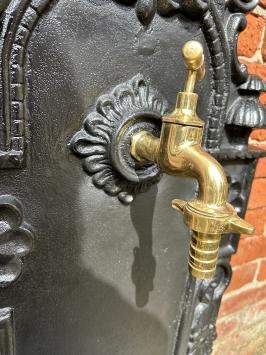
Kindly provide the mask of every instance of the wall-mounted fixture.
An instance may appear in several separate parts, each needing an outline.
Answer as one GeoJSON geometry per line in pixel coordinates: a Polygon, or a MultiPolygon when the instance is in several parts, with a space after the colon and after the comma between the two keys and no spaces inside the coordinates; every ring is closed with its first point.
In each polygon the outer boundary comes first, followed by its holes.
{"type": "Polygon", "coordinates": [[[195,41],[188,41],[183,48],[183,54],[188,70],[188,75],[184,91],[178,94],[176,108],[171,114],[163,116],[163,121],[160,138],[156,137],[150,132],[143,130],[132,136],[131,154],[137,160],[143,162],[147,161],[156,162],[162,171],[170,175],[178,175],[197,178],[199,185],[199,193],[197,199],[191,201],[173,200],[172,206],[183,213],[185,223],[193,232],[190,250],[189,266],[193,276],[202,279],[211,278],[215,272],[221,235],[227,233],[253,233],[253,227],[238,216],[233,206],[227,202],[228,184],[223,168],[214,158],[202,149],[201,145],[204,127],[204,123],[198,116],[196,111],[198,96],[194,91],[196,81],[204,79],[205,71],[203,48],[200,43],[195,41]]]}

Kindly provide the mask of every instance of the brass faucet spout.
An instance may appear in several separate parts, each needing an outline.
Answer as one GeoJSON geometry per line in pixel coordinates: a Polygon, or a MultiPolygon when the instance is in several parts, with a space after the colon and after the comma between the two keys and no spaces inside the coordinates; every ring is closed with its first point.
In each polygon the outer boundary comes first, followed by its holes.
{"type": "Polygon", "coordinates": [[[172,206],[183,213],[185,223],[193,230],[193,236],[191,241],[189,265],[192,275],[201,279],[211,278],[214,274],[218,257],[221,235],[225,233],[253,233],[253,227],[236,215],[235,209],[227,202],[228,186],[226,176],[222,167],[213,157],[203,150],[201,146],[204,127],[204,123],[197,115],[196,110],[198,95],[193,92],[196,80],[201,80],[204,76],[204,58],[202,46],[198,42],[192,41],[185,44],[183,53],[188,69],[188,75],[184,92],[178,93],[176,108],[172,113],[162,118],[163,123],[160,138],[155,137],[147,131],[142,131],[132,136],[131,155],[136,159],[142,161],[152,161],[158,164],[162,171],[170,175],[178,175],[197,178],[199,185],[199,191],[197,199],[190,201],[184,201],[176,199],[172,201],[172,206]]]}
{"type": "Polygon", "coordinates": [[[191,176],[195,176],[197,178],[199,185],[199,192],[198,199],[210,207],[215,206],[219,206],[224,205],[227,201],[228,189],[228,185],[226,177],[223,169],[221,165],[210,155],[206,152],[198,145],[194,145],[186,149],[180,154],[181,159],[185,160],[190,162],[191,176]]]}
{"type": "MultiPolygon", "coordinates": [[[[223,205],[227,201],[228,187],[226,176],[222,167],[211,155],[204,151],[199,144],[189,144],[188,141],[180,145],[176,138],[180,139],[180,131],[185,130],[181,125],[169,124],[162,124],[161,140],[146,131],[139,132],[132,137],[131,153],[138,161],[152,161],[158,164],[162,170],[170,175],[178,175],[182,176],[193,177],[197,179],[199,184],[199,192],[198,199],[210,207],[223,205]]],[[[189,130],[193,130],[193,127],[189,127],[189,130]]]]}

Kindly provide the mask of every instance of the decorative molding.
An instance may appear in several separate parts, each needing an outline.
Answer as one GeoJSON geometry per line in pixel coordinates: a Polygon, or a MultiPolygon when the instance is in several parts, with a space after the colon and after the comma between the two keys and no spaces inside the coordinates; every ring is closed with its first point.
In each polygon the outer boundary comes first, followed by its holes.
{"type": "Polygon", "coordinates": [[[27,47],[33,30],[45,9],[52,0],[13,0],[3,15],[1,36],[0,39],[0,68],[1,72],[0,89],[1,104],[0,113],[0,136],[2,144],[0,146],[0,168],[18,168],[22,167],[25,161],[27,144],[27,136],[28,114],[26,98],[26,79],[25,75],[27,59],[27,47]]]}
{"type": "Polygon", "coordinates": [[[228,104],[230,89],[230,64],[228,60],[229,54],[223,22],[221,20],[221,16],[214,2],[210,2],[210,7],[204,16],[202,25],[208,48],[211,66],[210,70],[212,75],[210,83],[211,93],[207,118],[206,117],[207,124],[205,144],[206,148],[210,150],[218,150],[221,143],[223,130],[226,116],[226,108],[228,104]]]}
{"type": "Polygon", "coordinates": [[[15,355],[15,340],[14,319],[14,313],[13,309],[9,308],[4,308],[0,309],[0,353],[4,355],[15,355]]]}
{"type": "Polygon", "coordinates": [[[75,134],[70,142],[70,147],[72,151],[83,158],[83,166],[85,171],[92,176],[92,180],[95,186],[102,189],[108,194],[112,196],[117,196],[123,203],[127,204],[132,202],[135,194],[147,190],[153,183],[157,182],[160,176],[160,171],[156,165],[144,166],[135,162],[129,153],[130,147],[130,138],[133,133],[144,128],[159,135],[161,122],[160,117],[166,112],[168,107],[167,103],[142,75],[138,74],[130,80],[115,87],[113,91],[109,94],[101,96],[97,101],[94,112],[88,114],[84,121],[82,129],[75,134]],[[123,129],[125,140],[116,144],[118,142],[120,133],[123,129]],[[128,125],[129,122],[135,121],[135,125],[128,125]]]}
{"type": "Polygon", "coordinates": [[[246,81],[242,85],[238,87],[238,97],[236,98],[228,109],[226,123],[234,125],[255,128],[266,127],[266,116],[265,109],[259,102],[259,96],[260,92],[266,92],[266,86],[265,82],[261,79],[257,77],[252,75],[248,75],[246,81]]]}
{"type": "Polygon", "coordinates": [[[225,259],[220,259],[217,265],[217,269],[216,274],[213,279],[198,282],[199,285],[197,289],[197,302],[194,313],[188,345],[188,355],[193,355],[197,354],[202,355],[212,355],[212,345],[217,336],[216,329],[216,320],[220,305],[221,298],[231,279],[232,271],[229,260],[224,258],[225,259]]]}
{"type": "Polygon", "coordinates": [[[2,195],[0,198],[0,287],[4,287],[8,286],[20,276],[22,269],[22,259],[31,251],[33,244],[33,233],[29,225],[24,221],[23,212],[23,207],[20,201],[11,195],[2,195]]]}
{"type": "Polygon", "coordinates": [[[231,15],[226,25],[226,31],[228,38],[228,42],[231,50],[230,53],[231,60],[232,80],[238,85],[244,82],[248,79],[248,73],[246,65],[240,63],[237,54],[237,44],[239,33],[245,29],[247,22],[245,15],[241,13],[237,13],[231,15]]]}
{"type": "Polygon", "coordinates": [[[258,127],[256,128],[264,127],[266,122],[265,121],[266,116],[265,115],[265,110],[262,106],[258,104],[258,100],[252,95],[249,97],[244,97],[246,98],[240,97],[235,100],[228,111],[227,119],[227,123],[230,124],[249,127],[258,127]]]}

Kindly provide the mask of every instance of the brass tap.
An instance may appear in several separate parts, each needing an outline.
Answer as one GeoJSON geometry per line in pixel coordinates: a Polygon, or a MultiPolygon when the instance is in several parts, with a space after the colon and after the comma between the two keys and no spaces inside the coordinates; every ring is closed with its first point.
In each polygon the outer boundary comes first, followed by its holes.
{"type": "Polygon", "coordinates": [[[176,199],[172,201],[172,207],[183,213],[186,225],[192,229],[193,234],[190,246],[189,261],[189,267],[193,276],[202,279],[209,279],[215,274],[221,235],[227,233],[240,233],[253,234],[254,227],[239,217],[231,204],[227,202],[228,184],[223,168],[213,157],[203,150],[201,146],[204,129],[204,123],[198,116],[196,112],[198,95],[193,92],[197,80],[202,80],[205,75],[204,55],[202,45],[196,41],[188,41],[183,48],[183,55],[188,71],[184,92],[178,92],[176,108],[172,113],[163,117],[163,121],[160,139],[145,131],[140,131],[132,136],[131,155],[139,161],[152,161],[158,164],[162,171],[168,174],[197,178],[199,185],[199,191],[197,199],[190,201],[184,201],[176,199]]]}

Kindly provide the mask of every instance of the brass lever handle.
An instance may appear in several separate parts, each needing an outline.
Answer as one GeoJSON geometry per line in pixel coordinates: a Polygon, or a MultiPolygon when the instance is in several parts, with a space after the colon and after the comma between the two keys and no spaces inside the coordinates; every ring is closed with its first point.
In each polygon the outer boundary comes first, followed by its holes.
{"type": "Polygon", "coordinates": [[[197,199],[190,201],[173,200],[172,206],[183,214],[186,225],[192,229],[193,233],[190,248],[189,266],[193,276],[202,279],[208,279],[214,275],[219,251],[219,246],[222,234],[229,233],[243,233],[252,234],[254,229],[252,226],[238,216],[233,206],[227,202],[228,184],[223,168],[215,159],[202,149],[201,145],[204,127],[204,123],[198,116],[196,111],[198,96],[194,91],[196,81],[204,79],[205,71],[203,48],[200,43],[195,41],[188,41],[183,48],[183,56],[188,69],[188,74],[184,90],[178,94],[176,108],[172,113],[161,118],[163,122],[160,139],[147,132],[142,131],[132,136],[131,155],[136,159],[142,161],[152,161],[158,164],[163,172],[172,175],[179,175],[196,178],[199,183],[199,193],[197,199]]]}
{"type": "Polygon", "coordinates": [[[203,49],[202,45],[199,42],[195,41],[188,41],[184,46],[182,51],[185,62],[188,69],[188,77],[186,83],[185,90],[183,91],[188,92],[193,92],[196,80],[202,81],[205,76],[205,63],[203,49]]]}

